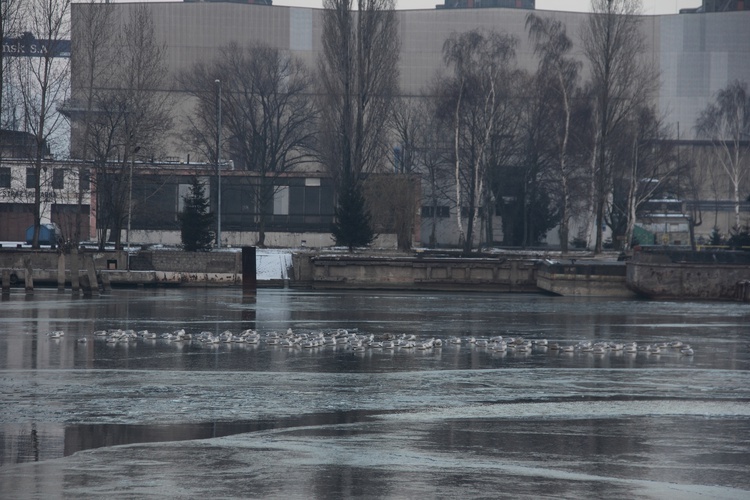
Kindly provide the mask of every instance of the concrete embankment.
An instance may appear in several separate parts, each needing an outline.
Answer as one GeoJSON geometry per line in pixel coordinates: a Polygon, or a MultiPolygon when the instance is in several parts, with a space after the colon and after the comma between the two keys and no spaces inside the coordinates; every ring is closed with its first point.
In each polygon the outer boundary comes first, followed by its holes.
{"type": "Polygon", "coordinates": [[[307,286],[318,289],[333,288],[432,290],[462,290],[508,292],[537,292],[536,279],[538,259],[508,256],[464,257],[416,255],[393,255],[389,256],[346,254],[294,254],[294,283],[299,286],[307,286]]]}
{"type": "Polygon", "coordinates": [[[641,296],[653,299],[678,300],[717,300],[750,302],[750,252],[710,251],[693,252],[681,249],[655,248],[639,251],[627,265],[627,283],[630,288],[641,296]]]}
{"type": "MultiPolygon", "coordinates": [[[[563,260],[551,252],[539,253],[506,251],[463,258],[456,253],[419,251],[407,255],[381,252],[355,253],[328,251],[254,249],[254,276],[259,287],[277,287],[284,286],[317,289],[399,289],[403,290],[513,292],[533,293],[546,292],[568,296],[634,297],[636,293],[651,298],[719,300],[750,300],[750,255],[739,255],[723,252],[719,258],[703,252],[689,260],[681,253],[651,249],[640,252],[628,264],[612,259],[594,259],[583,253],[563,260]]],[[[113,286],[243,286],[243,259],[242,249],[223,249],[218,251],[191,253],[173,249],[154,249],[125,252],[103,252],[81,249],[68,255],[49,250],[1,250],[0,257],[4,292],[12,285],[25,287],[29,293],[35,285],[80,288],[91,293],[113,286]]]]}

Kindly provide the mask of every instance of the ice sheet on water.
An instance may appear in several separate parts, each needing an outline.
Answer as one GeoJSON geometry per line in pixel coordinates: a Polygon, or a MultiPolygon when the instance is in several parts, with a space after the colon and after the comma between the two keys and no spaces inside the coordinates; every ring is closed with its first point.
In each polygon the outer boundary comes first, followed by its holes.
{"type": "Polygon", "coordinates": [[[750,406],[745,401],[709,402],[681,401],[606,401],[569,402],[557,401],[554,402],[494,404],[441,408],[383,415],[378,418],[394,421],[410,420],[415,421],[446,420],[462,418],[522,419],[537,418],[570,419],[601,419],[630,417],[679,416],[726,417],[750,417],[750,406]]]}
{"type": "Polygon", "coordinates": [[[0,421],[11,422],[39,421],[77,423],[147,423],[169,419],[175,422],[191,422],[225,420],[243,420],[314,412],[360,410],[417,411],[429,408],[458,409],[508,407],[508,411],[533,411],[534,405],[511,406],[520,403],[549,403],[536,406],[537,411],[568,411],[567,407],[554,405],[587,399],[580,408],[596,408],[595,401],[638,401],[614,405],[612,412],[684,411],[727,412],[731,415],[743,415],[731,402],[750,399],[750,373],[741,371],[644,369],[632,370],[499,369],[495,370],[448,370],[378,373],[210,372],[195,372],[104,370],[64,370],[36,371],[31,378],[26,370],[3,372],[0,387],[0,421]]]}

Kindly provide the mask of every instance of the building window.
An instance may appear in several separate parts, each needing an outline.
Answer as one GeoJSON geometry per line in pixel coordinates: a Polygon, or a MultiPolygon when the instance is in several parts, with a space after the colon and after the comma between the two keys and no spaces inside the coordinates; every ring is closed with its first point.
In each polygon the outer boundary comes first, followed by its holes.
{"type": "Polygon", "coordinates": [[[64,189],[64,178],[65,178],[63,169],[54,169],[52,179],[52,189],[64,189]]]}
{"type": "Polygon", "coordinates": [[[427,218],[433,217],[433,212],[435,217],[440,218],[448,218],[450,215],[450,211],[448,206],[439,206],[435,207],[426,205],[422,207],[422,217],[427,218]],[[434,207],[437,210],[433,211],[434,207]]]}
{"type": "Polygon", "coordinates": [[[80,169],[79,172],[79,191],[90,191],[90,173],[88,169],[80,169]]]}
{"type": "Polygon", "coordinates": [[[0,167],[0,188],[11,188],[11,169],[8,167],[0,167]]]}
{"type": "Polygon", "coordinates": [[[274,194],[274,202],[273,215],[289,215],[289,186],[282,186],[277,188],[274,194]]]}
{"type": "Polygon", "coordinates": [[[36,170],[33,168],[27,168],[26,171],[26,188],[34,188],[36,187],[37,177],[36,170]]]}

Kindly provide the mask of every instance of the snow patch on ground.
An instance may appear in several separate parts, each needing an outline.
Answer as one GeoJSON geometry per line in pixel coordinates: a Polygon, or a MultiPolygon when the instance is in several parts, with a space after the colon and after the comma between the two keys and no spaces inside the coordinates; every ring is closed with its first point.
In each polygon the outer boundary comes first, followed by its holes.
{"type": "Polygon", "coordinates": [[[289,279],[289,274],[292,268],[292,253],[289,251],[275,250],[256,250],[256,278],[258,281],[281,280],[285,280],[289,279]]]}

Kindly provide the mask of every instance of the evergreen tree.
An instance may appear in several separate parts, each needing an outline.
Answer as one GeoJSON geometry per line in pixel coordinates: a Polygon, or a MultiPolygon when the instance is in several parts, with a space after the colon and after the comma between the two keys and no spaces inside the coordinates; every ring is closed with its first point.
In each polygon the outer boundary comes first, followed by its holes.
{"type": "Polygon", "coordinates": [[[341,189],[335,213],[336,220],[331,229],[337,245],[348,247],[351,253],[356,246],[367,246],[372,243],[375,237],[371,222],[371,215],[366,206],[360,183],[350,181],[341,189]]]}
{"type": "Polygon", "coordinates": [[[214,237],[210,229],[213,223],[213,216],[209,211],[209,203],[205,196],[204,188],[197,177],[193,177],[190,192],[184,199],[185,204],[183,212],[180,214],[181,234],[181,238],[184,250],[192,252],[201,251],[210,251],[214,237]]]}

